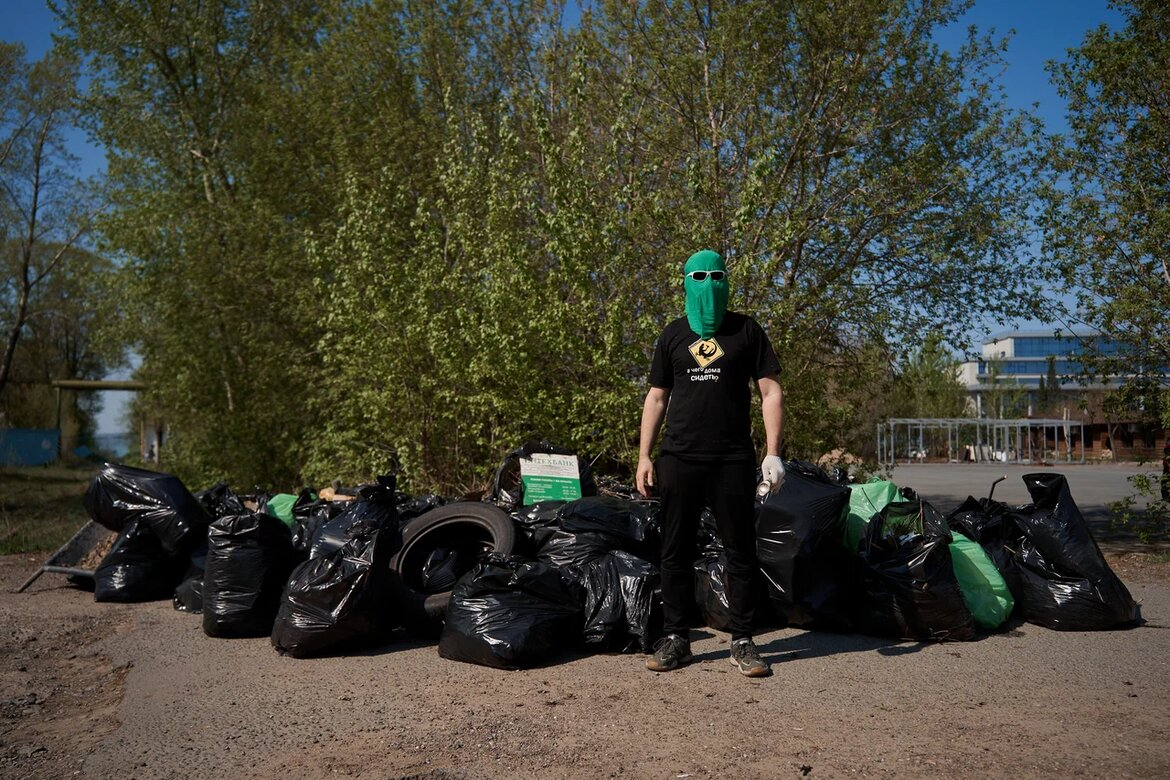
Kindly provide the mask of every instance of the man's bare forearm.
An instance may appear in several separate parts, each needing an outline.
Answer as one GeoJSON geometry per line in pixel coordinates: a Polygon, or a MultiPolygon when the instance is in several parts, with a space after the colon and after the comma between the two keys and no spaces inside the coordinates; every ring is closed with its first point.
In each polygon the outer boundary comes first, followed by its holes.
{"type": "Polygon", "coordinates": [[[639,457],[650,458],[664,418],[667,405],[668,393],[658,388],[652,388],[648,393],[644,402],[640,428],[639,457]]]}
{"type": "Polygon", "coordinates": [[[761,409],[765,431],[766,445],[766,455],[779,455],[784,439],[784,396],[782,388],[774,377],[764,377],[758,382],[761,394],[761,409]]]}

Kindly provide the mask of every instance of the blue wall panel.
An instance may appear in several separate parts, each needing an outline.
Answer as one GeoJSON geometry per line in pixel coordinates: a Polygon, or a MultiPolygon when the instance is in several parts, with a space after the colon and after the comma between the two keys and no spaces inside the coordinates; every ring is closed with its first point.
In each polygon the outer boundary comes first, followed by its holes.
{"type": "Polygon", "coordinates": [[[9,466],[34,466],[48,464],[57,461],[60,431],[56,429],[11,429],[0,431],[0,465],[9,466]]]}

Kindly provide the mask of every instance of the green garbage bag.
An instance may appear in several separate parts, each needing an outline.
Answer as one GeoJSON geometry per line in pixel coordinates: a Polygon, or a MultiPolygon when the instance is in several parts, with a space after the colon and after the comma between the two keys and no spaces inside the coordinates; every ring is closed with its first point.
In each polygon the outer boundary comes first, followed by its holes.
{"type": "Polygon", "coordinates": [[[889,503],[902,500],[898,489],[892,481],[875,479],[866,483],[850,485],[850,502],[845,531],[844,543],[850,551],[857,552],[859,544],[864,535],[865,528],[870,519],[889,503]]]}
{"type": "Polygon", "coordinates": [[[951,553],[954,572],[966,604],[978,627],[989,630],[996,629],[1006,621],[1014,607],[1014,599],[1003,578],[989,557],[980,545],[959,533],[952,531],[953,541],[949,546],[951,553]]]}
{"type": "Polygon", "coordinates": [[[281,493],[273,496],[269,499],[265,507],[268,513],[282,521],[285,525],[292,527],[294,522],[293,507],[299,497],[295,494],[281,493]]]}

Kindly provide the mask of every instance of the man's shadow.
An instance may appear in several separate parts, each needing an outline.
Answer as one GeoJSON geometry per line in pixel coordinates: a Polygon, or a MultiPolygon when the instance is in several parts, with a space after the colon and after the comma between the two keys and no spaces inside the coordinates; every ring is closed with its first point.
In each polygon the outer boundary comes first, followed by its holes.
{"type": "MultiPolygon", "coordinates": [[[[777,636],[757,645],[762,656],[769,662],[777,662],[796,658],[809,659],[849,653],[872,652],[888,656],[900,656],[918,652],[928,645],[940,643],[873,636],[851,633],[838,633],[821,630],[804,630],[796,635],[777,636]]],[[[693,660],[699,662],[724,658],[729,650],[729,645],[721,645],[719,649],[694,655],[693,660]]],[[[700,629],[691,631],[692,640],[710,638],[716,635],[709,631],[700,629]]]]}

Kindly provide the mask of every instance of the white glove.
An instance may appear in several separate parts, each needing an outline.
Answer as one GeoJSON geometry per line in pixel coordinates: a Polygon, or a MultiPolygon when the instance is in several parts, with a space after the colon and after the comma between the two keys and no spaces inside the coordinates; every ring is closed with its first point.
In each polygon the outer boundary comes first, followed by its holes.
{"type": "Polygon", "coordinates": [[[771,484],[771,491],[775,492],[779,490],[784,481],[786,472],[783,464],[780,458],[775,455],[766,455],[761,464],[761,469],[763,480],[771,484]]]}

